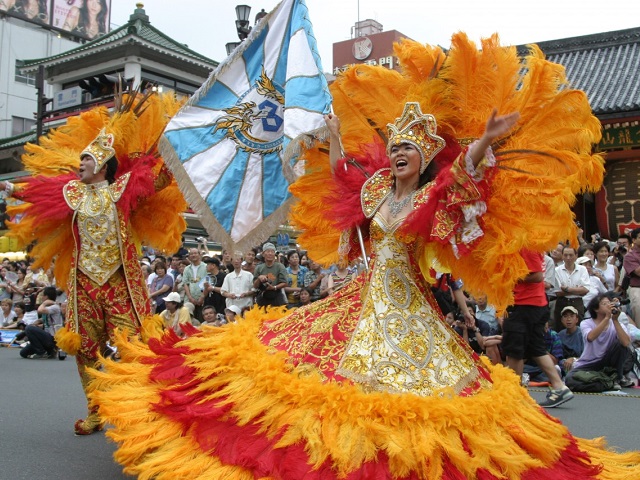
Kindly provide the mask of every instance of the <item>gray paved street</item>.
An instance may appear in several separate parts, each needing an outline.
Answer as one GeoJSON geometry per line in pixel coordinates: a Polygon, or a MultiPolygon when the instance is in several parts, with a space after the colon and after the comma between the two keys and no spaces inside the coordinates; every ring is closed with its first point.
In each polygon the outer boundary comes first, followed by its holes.
{"type": "MultiPolygon", "coordinates": [[[[120,467],[111,459],[115,447],[102,433],[78,438],[72,434],[73,422],[85,413],[84,398],[78,381],[74,358],[69,356],[66,361],[50,360],[26,360],[19,357],[17,349],[0,348],[0,367],[2,383],[0,393],[0,480],[46,479],[51,480],[106,480],[131,478],[122,474],[120,467]]],[[[606,436],[610,445],[621,450],[640,449],[640,390],[628,389],[633,396],[623,397],[595,395],[579,395],[566,405],[549,411],[568,425],[575,435],[583,437],[606,436]]],[[[540,401],[544,396],[543,389],[531,389],[532,396],[540,401]]]]}

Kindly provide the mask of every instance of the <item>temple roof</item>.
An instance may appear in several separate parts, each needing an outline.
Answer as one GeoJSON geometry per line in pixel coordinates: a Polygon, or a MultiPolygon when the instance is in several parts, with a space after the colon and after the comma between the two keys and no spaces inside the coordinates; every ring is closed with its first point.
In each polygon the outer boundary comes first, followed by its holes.
{"type": "Polygon", "coordinates": [[[594,113],[601,118],[608,118],[640,115],[640,27],[536,43],[549,59],[565,67],[567,76],[573,87],[585,91],[588,97],[594,113]]]}
{"type": "Polygon", "coordinates": [[[65,63],[72,62],[91,56],[104,54],[111,51],[117,50],[121,47],[129,48],[134,45],[151,52],[165,56],[172,57],[177,60],[189,62],[212,71],[219,63],[188,48],[188,46],[174,40],[157,29],[151,24],[142,4],[137,4],[137,8],[130,17],[128,22],[104,35],[68,51],[46,58],[26,60],[22,63],[21,68],[24,72],[36,71],[38,65],[43,64],[49,67],[58,66],[65,63]]]}

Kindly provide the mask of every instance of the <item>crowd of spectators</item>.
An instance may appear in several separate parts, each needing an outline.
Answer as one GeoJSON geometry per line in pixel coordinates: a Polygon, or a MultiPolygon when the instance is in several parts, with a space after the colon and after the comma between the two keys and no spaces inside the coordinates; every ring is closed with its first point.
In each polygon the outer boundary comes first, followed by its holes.
{"type": "MultiPolygon", "coordinates": [[[[181,325],[187,322],[198,327],[203,325],[220,326],[238,319],[255,304],[264,305],[285,305],[290,309],[302,307],[325,297],[345,284],[362,270],[362,265],[322,267],[308,258],[305,252],[295,248],[283,248],[279,252],[271,242],[251,249],[246,252],[229,252],[224,250],[218,254],[210,251],[204,238],[198,238],[196,247],[182,248],[172,256],[157,255],[151,248],[143,247],[140,262],[155,313],[162,317],[165,327],[180,336],[184,335],[181,325]]],[[[21,346],[20,355],[26,358],[65,358],[64,352],[59,352],[52,337],[62,325],[66,308],[66,295],[56,287],[52,271],[32,271],[30,259],[14,263],[5,258],[0,269],[0,323],[3,330],[20,330],[12,342],[21,346]]],[[[112,351],[108,346],[104,353],[108,354],[112,351]]]]}
{"type": "Polygon", "coordinates": [[[32,261],[28,260],[13,262],[5,258],[0,269],[0,327],[5,330],[19,330],[18,334],[13,337],[12,343],[21,347],[20,354],[23,358],[65,358],[65,354],[56,348],[53,336],[58,329],[62,327],[66,305],[66,296],[63,291],[57,288],[53,277],[52,270],[32,269],[32,261]]]}
{"type": "MultiPolygon", "coordinates": [[[[591,244],[579,238],[579,248],[575,248],[569,243],[560,243],[544,257],[544,285],[549,305],[550,314],[544,333],[546,353],[559,373],[573,391],[594,391],[616,390],[637,385],[640,374],[640,263],[640,228],[618,236],[617,241],[607,241],[594,234],[591,244]]],[[[505,363],[506,358],[502,350],[502,327],[506,318],[497,314],[483,294],[474,298],[465,294],[464,305],[457,297],[465,287],[452,279],[446,300],[452,305],[447,319],[452,328],[465,339],[476,352],[487,355],[493,363],[505,363]],[[465,321],[465,310],[473,312],[473,321],[465,321]]],[[[548,385],[549,380],[533,358],[526,358],[524,364],[523,384],[548,385]]],[[[442,295],[440,283],[435,293],[436,299],[442,295]]]]}
{"type": "Polygon", "coordinates": [[[236,320],[256,304],[260,306],[285,306],[289,309],[303,307],[329,295],[345,285],[364,269],[362,263],[357,261],[352,265],[334,265],[327,269],[307,257],[305,251],[295,248],[281,248],[279,252],[273,243],[268,242],[244,252],[231,252],[224,250],[218,254],[209,250],[206,239],[199,237],[195,247],[183,249],[170,257],[155,254],[151,249],[144,248],[140,263],[146,278],[150,296],[155,303],[156,312],[162,315],[167,329],[172,329],[177,335],[184,335],[179,325],[186,322],[196,326],[207,325],[220,326],[236,320]]]}
{"type": "MultiPolygon", "coordinates": [[[[640,320],[640,252],[640,229],[620,236],[614,243],[596,237],[592,243],[581,241],[578,250],[562,242],[544,257],[544,285],[551,313],[544,335],[548,354],[559,371],[578,391],[588,375],[579,372],[606,371],[612,380],[608,386],[615,389],[634,385],[639,369],[634,348],[640,344],[640,331],[635,319],[640,320]]],[[[144,247],[140,263],[156,313],[162,316],[166,329],[183,336],[182,324],[220,326],[237,320],[255,304],[301,308],[333,293],[363,271],[363,263],[333,265],[326,270],[298,248],[278,249],[270,242],[243,252],[210,252],[205,238],[199,238],[195,247],[181,249],[172,256],[164,256],[144,247]]],[[[0,269],[0,320],[3,329],[20,329],[16,342],[22,345],[21,355],[26,358],[54,358],[59,354],[53,341],[54,332],[62,326],[66,304],[64,292],[56,287],[52,271],[32,270],[30,261],[12,262],[5,258],[0,269]]],[[[433,289],[434,296],[452,328],[479,354],[487,355],[493,363],[505,363],[505,357],[502,351],[503,316],[498,314],[485,295],[473,297],[464,293],[464,284],[448,275],[437,275],[438,280],[433,289]]],[[[537,364],[525,358],[524,376],[543,385],[548,380],[537,364]]]]}

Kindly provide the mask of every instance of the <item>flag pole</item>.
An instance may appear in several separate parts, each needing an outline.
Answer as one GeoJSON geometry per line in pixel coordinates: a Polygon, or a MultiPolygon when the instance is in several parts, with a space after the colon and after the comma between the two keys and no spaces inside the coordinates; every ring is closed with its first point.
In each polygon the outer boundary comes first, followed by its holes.
{"type": "MultiPolygon", "coordinates": [[[[369,265],[365,246],[362,231],[360,225],[356,225],[356,230],[360,247],[365,268],[365,271],[369,272],[369,265]]],[[[343,157],[347,157],[342,143],[341,136],[339,142],[340,146],[340,150],[343,157]]],[[[344,166],[345,172],[347,169],[347,164],[345,161],[344,166]]]]}

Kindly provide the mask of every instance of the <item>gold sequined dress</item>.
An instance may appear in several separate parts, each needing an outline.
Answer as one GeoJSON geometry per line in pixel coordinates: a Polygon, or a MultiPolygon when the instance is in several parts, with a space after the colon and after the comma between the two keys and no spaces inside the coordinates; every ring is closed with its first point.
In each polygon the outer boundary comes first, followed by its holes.
{"type": "MultiPolygon", "coordinates": [[[[373,190],[374,198],[369,208],[373,217],[370,226],[370,236],[373,253],[370,272],[362,275],[334,296],[299,310],[280,320],[265,323],[260,334],[263,342],[271,348],[288,351],[291,363],[300,371],[315,371],[325,379],[348,380],[363,385],[365,389],[398,393],[409,392],[424,396],[432,395],[440,389],[452,387],[455,393],[471,393],[482,384],[489,385],[489,374],[462,339],[444,321],[416,260],[421,249],[417,241],[407,243],[401,231],[402,219],[388,225],[377,210],[390,191],[391,180],[388,169],[377,173],[363,191],[373,190]]],[[[416,195],[417,199],[427,196],[431,185],[427,185],[416,195]]]]}

